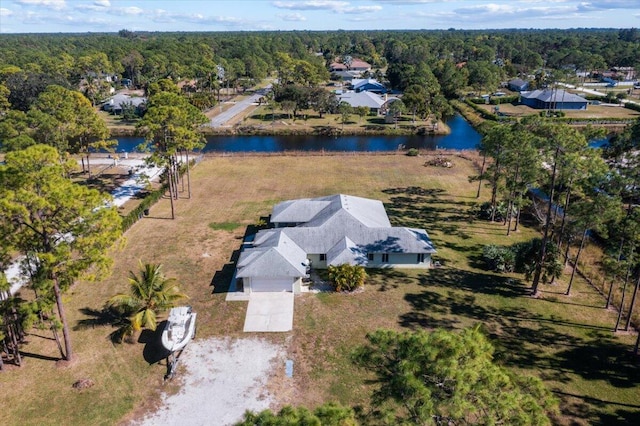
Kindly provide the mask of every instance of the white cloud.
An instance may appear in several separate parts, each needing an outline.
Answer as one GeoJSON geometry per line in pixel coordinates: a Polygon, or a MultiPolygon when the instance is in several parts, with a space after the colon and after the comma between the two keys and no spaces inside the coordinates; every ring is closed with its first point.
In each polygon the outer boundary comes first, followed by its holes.
{"type": "Polygon", "coordinates": [[[579,10],[584,11],[609,10],[620,9],[638,9],[638,4],[637,0],[601,0],[599,1],[590,1],[579,3],[578,8],[579,10]]]}
{"type": "Polygon", "coordinates": [[[272,5],[279,9],[298,10],[303,10],[318,11],[322,10],[337,13],[356,14],[376,12],[382,10],[382,7],[378,5],[364,6],[353,6],[348,2],[344,1],[326,0],[310,0],[294,2],[276,1],[272,2],[272,5]]]}
{"type": "Polygon", "coordinates": [[[297,1],[295,2],[291,1],[287,2],[283,1],[275,1],[271,4],[277,8],[293,10],[324,10],[335,11],[349,6],[349,2],[344,1],[324,0],[309,0],[307,1],[297,1]]]}
{"type": "Polygon", "coordinates": [[[576,13],[575,7],[569,6],[549,6],[527,7],[526,6],[518,7],[511,4],[499,4],[491,3],[486,4],[455,9],[454,12],[458,18],[477,20],[488,19],[497,20],[515,18],[526,16],[528,20],[534,17],[564,15],[576,13]]]}
{"type": "Polygon", "coordinates": [[[4,8],[0,8],[0,16],[9,16],[13,15],[13,13],[10,9],[4,8]]]}
{"type": "Polygon", "coordinates": [[[129,6],[131,7],[124,7],[112,8],[108,10],[109,13],[114,15],[123,16],[127,15],[134,16],[140,15],[144,13],[144,10],[138,7],[134,6],[129,6]]]}
{"type": "Polygon", "coordinates": [[[359,6],[355,7],[346,7],[336,11],[339,12],[349,14],[354,14],[371,13],[376,12],[382,10],[382,6],[359,6]]]}
{"type": "Polygon", "coordinates": [[[301,22],[306,21],[306,17],[302,15],[299,13],[293,13],[289,14],[278,14],[277,16],[281,18],[282,20],[287,21],[294,21],[301,22]]]}
{"type": "Polygon", "coordinates": [[[381,3],[384,3],[396,5],[419,5],[424,4],[441,2],[442,3],[447,1],[445,0],[392,0],[374,0],[381,3]]]}
{"type": "Polygon", "coordinates": [[[65,0],[14,0],[16,3],[28,6],[34,6],[39,7],[39,6],[50,9],[57,10],[61,10],[65,8],[66,4],[65,0]]]}
{"type": "Polygon", "coordinates": [[[80,4],[75,6],[75,9],[80,10],[89,10],[99,12],[103,12],[107,9],[111,7],[110,0],[96,0],[91,4],[80,4]]]}

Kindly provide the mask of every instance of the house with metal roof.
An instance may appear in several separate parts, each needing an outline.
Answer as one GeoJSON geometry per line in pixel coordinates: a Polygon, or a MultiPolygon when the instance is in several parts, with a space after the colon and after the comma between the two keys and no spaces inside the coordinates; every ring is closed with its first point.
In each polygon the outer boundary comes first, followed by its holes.
{"type": "Polygon", "coordinates": [[[375,79],[351,79],[351,85],[354,91],[359,92],[365,91],[374,93],[378,93],[383,94],[387,92],[385,85],[379,82],[375,79]]]}
{"type": "Polygon", "coordinates": [[[246,243],[237,263],[236,280],[242,280],[243,292],[298,292],[310,267],[323,269],[331,265],[349,264],[377,268],[430,268],[432,254],[436,251],[426,231],[420,228],[392,227],[381,201],[341,194],[316,198],[285,201],[276,205],[271,216],[271,228],[259,231],[252,240],[246,243]]]}
{"type": "Polygon", "coordinates": [[[119,115],[123,112],[123,108],[128,104],[135,108],[136,114],[140,115],[140,113],[145,110],[147,99],[146,97],[131,96],[124,93],[120,93],[115,95],[110,98],[102,105],[102,109],[113,114],[119,115]]]}
{"type": "Polygon", "coordinates": [[[561,89],[544,89],[525,92],[521,92],[521,103],[536,109],[569,110],[587,110],[588,101],[580,96],[567,92],[561,89]]]}
{"type": "Polygon", "coordinates": [[[339,102],[346,102],[353,107],[359,107],[361,106],[368,107],[373,114],[382,114],[391,102],[393,102],[398,99],[394,97],[381,96],[372,92],[363,91],[363,92],[348,91],[338,94],[338,98],[339,102]]]}

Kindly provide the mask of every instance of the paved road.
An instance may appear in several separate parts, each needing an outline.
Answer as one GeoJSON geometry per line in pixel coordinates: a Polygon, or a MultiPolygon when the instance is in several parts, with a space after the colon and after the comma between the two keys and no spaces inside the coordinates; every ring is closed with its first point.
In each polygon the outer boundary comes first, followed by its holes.
{"type": "Polygon", "coordinates": [[[237,102],[233,106],[227,110],[219,114],[211,119],[210,126],[213,127],[223,127],[226,123],[232,119],[237,115],[241,113],[247,108],[253,104],[257,103],[259,98],[263,97],[270,91],[272,87],[270,83],[266,88],[257,90],[254,95],[250,97],[237,102]]]}

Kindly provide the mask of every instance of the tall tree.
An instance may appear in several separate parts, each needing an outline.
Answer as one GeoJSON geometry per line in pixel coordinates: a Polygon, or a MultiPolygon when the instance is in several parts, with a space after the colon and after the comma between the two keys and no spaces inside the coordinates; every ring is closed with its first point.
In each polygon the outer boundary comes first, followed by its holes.
{"type": "MultiPolygon", "coordinates": [[[[55,304],[63,331],[64,349],[61,354],[64,359],[71,360],[73,356],[70,334],[63,303],[63,294],[77,278],[96,279],[104,276],[108,271],[111,261],[108,254],[111,247],[121,234],[121,220],[115,208],[107,206],[108,196],[74,183],[65,177],[72,166],[68,163],[63,163],[60,156],[54,148],[44,145],[34,145],[24,150],[7,153],[6,164],[0,167],[0,239],[4,242],[0,248],[0,260],[6,260],[9,254],[22,254],[24,261],[33,260],[23,266],[33,272],[31,284],[45,300],[55,304]]],[[[5,269],[6,263],[0,266],[5,269]]]]}
{"type": "Polygon", "coordinates": [[[394,101],[389,105],[388,110],[388,114],[393,118],[394,122],[394,128],[397,128],[398,121],[402,115],[406,110],[406,106],[402,100],[399,99],[394,101]]]}
{"type": "Polygon", "coordinates": [[[353,107],[348,103],[344,101],[342,101],[338,106],[338,112],[339,110],[341,120],[342,128],[344,131],[344,126],[350,119],[350,117],[353,112],[353,107]]]}
{"type": "Polygon", "coordinates": [[[591,189],[581,201],[575,202],[570,211],[564,213],[570,215],[579,225],[583,231],[578,251],[574,260],[574,265],[568,286],[565,294],[569,295],[584,245],[590,232],[595,232],[601,237],[606,238],[607,225],[611,222],[617,222],[620,218],[622,213],[621,208],[621,203],[618,197],[608,195],[596,187],[591,189]]]}
{"type": "Polygon", "coordinates": [[[393,422],[397,424],[550,424],[548,414],[556,410],[557,403],[539,379],[515,374],[493,362],[493,347],[477,327],[457,332],[438,330],[431,332],[399,333],[394,331],[380,330],[367,335],[368,344],[358,349],[354,355],[356,363],[376,373],[378,386],[372,397],[372,404],[381,416],[393,416],[393,422]]]}
{"type": "Polygon", "coordinates": [[[544,222],[544,229],[541,249],[533,279],[532,286],[532,292],[535,296],[538,291],[538,287],[544,261],[546,257],[546,250],[549,246],[548,242],[552,235],[552,214],[555,204],[555,199],[556,187],[559,175],[563,165],[568,163],[563,163],[563,158],[570,153],[580,152],[584,150],[588,143],[584,135],[577,130],[569,127],[567,124],[559,124],[533,119],[526,124],[534,134],[547,143],[542,148],[546,155],[544,160],[550,165],[550,173],[548,173],[548,179],[549,199],[547,205],[547,210],[544,222]]]}
{"type": "MultiPolygon", "coordinates": [[[[199,110],[192,105],[183,97],[176,93],[166,92],[159,92],[149,98],[148,108],[142,120],[138,123],[137,128],[145,137],[145,146],[154,148],[151,154],[150,161],[165,168],[171,203],[172,220],[175,218],[174,199],[178,199],[177,181],[179,174],[178,154],[183,151],[190,151],[204,146],[204,137],[199,128],[208,121],[207,117],[199,110]]],[[[191,191],[189,173],[187,173],[189,184],[189,195],[191,191]]]]}
{"type": "Polygon", "coordinates": [[[66,152],[83,155],[83,169],[85,169],[84,159],[86,159],[86,170],[91,177],[90,158],[91,152],[101,149],[112,150],[117,145],[117,141],[109,138],[110,133],[104,121],[100,118],[88,99],[79,92],[53,85],[49,87],[42,93],[29,111],[29,115],[35,125],[35,137],[38,142],[55,146],[61,153],[66,152]]]}
{"type": "Polygon", "coordinates": [[[408,110],[412,112],[414,124],[416,116],[417,116],[423,119],[427,117],[429,113],[430,95],[424,86],[415,84],[408,87],[403,94],[402,99],[408,110]]]}

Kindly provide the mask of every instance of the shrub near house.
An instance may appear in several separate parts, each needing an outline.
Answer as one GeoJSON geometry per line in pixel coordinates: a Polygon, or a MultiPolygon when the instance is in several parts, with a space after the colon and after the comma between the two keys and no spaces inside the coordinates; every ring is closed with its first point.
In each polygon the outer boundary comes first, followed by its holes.
{"type": "Polygon", "coordinates": [[[332,285],[336,291],[352,291],[363,286],[367,275],[364,267],[358,265],[342,264],[335,266],[331,265],[328,268],[329,277],[332,285]]]}

